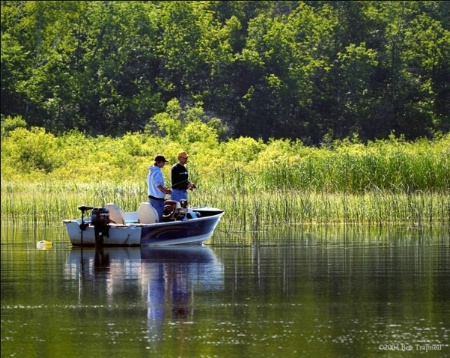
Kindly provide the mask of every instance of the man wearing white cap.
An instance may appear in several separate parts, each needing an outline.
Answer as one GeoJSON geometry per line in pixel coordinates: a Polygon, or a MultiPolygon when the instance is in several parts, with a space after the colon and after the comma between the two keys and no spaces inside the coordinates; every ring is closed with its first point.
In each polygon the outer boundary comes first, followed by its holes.
{"type": "Polygon", "coordinates": [[[186,164],[188,160],[188,154],[184,151],[180,151],[177,156],[179,162],[172,166],[171,171],[172,190],[171,199],[176,201],[180,201],[183,199],[188,200],[187,189],[192,190],[196,188],[195,184],[190,182],[189,179],[188,169],[186,168],[186,164]]]}

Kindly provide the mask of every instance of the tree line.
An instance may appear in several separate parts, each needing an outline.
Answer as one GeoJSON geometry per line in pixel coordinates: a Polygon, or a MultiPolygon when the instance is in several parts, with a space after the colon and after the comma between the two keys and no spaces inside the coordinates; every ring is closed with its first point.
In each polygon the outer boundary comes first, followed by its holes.
{"type": "Polygon", "coordinates": [[[392,132],[408,139],[431,137],[437,132],[450,132],[450,2],[438,1],[174,1],[1,1],[1,109],[2,121],[15,116],[23,118],[29,127],[37,126],[57,135],[75,129],[87,135],[121,136],[129,132],[158,131],[164,136],[169,120],[182,123],[190,119],[170,109],[174,100],[180,104],[182,113],[200,112],[204,122],[215,121],[224,138],[251,137],[266,140],[275,138],[299,139],[312,145],[357,134],[361,140],[388,138],[392,132]]]}

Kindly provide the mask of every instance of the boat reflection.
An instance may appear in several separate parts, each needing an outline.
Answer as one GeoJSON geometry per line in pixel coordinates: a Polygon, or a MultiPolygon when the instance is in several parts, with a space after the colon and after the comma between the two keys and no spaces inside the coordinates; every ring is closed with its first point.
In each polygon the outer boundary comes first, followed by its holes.
{"type": "MultiPolygon", "coordinates": [[[[163,336],[164,323],[170,322],[185,323],[194,320],[195,312],[193,302],[195,296],[207,291],[222,290],[224,285],[223,278],[223,266],[216,258],[212,250],[204,247],[179,250],[175,248],[153,249],[142,251],[142,258],[151,269],[152,275],[149,276],[148,285],[148,339],[154,341],[159,341],[163,336]]],[[[179,329],[184,329],[181,324],[179,329]]]]}
{"type": "Polygon", "coordinates": [[[131,303],[140,308],[144,303],[147,308],[148,329],[147,336],[149,340],[156,341],[162,338],[164,325],[170,322],[185,322],[194,320],[195,312],[193,302],[194,297],[210,291],[224,290],[224,272],[223,265],[217,258],[212,249],[205,246],[196,246],[188,247],[175,246],[162,248],[96,248],[89,249],[77,247],[72,248],[65,267],[65,277],[78,282],[78,295],[79,303],[85,305],[92,299],[98,304],[102,302],[118,307],[122,305],[129,307],[131,303]]]}

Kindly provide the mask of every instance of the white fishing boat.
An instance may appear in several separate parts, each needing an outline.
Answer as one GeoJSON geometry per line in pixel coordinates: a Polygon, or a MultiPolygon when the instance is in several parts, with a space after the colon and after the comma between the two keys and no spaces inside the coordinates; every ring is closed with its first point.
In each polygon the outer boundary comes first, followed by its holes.
{"type": "Polygon", "coordinates": [[[81,219],[63,220],[66,227],[72,246],[158,246],[192,244],[201,244],[212,236],[216,227],[225,211],[216,208],[206,207],[188,208],[185,201],[179,202],[166,199],[163,218],[159,223],[156,211],[148,202],[142,202],[136,212],[124,212],[112,202],[104,207],[81,206],[77,207],[81,212],[81,219]],[[85,213],[91,211],[90,217],[85,217],[85,213]]]}

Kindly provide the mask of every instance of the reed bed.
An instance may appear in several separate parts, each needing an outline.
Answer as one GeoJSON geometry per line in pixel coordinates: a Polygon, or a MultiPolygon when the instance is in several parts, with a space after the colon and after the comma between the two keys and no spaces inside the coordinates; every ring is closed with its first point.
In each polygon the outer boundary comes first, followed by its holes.
{"type": "MultiPolygon", "coordinates": [[[[259,231],[271,226],[290,225],[356,224],[386,226],[393,225],[420,226],[450,224],[450,192],[419,192],[402,193],[383,191],[373,191],[360,194],[334,193],[292,190],[282,190],[252,191],[245,189],[239,191],[225,187],[213,190],[198,190],[190,193],[190,205],[195,206],[211,206],[224,209],[226,213],[221,222],[221,228],[228,231],[259,231]]],[[[107,203],[113,202],[126,211],[135,211],[140,203],[147,200],[147,189],[145,184],[137,184],[117,185],[113,183],[80,184],[72,183],[39,183],[31,184],[9,183],[2,185],[2,219],[14,222],[60,222],[64,219],[79,217],[80,211],[76,208],[80,205],[103,206],[107,203]]]]}
{"type": "MultiPolygon", "coordinates": [[[[60,222],[64,219],[80,216],[78,205],[102,206],[111,201],[126,211],[134,211],[142,201],[147,201],[146,175],[156,153],[162,153],[173,162],[175,153],[181,148],[190,152],[189,168],[190,176],[199,189],[189,194],[191,206],[211,206],[224,209],[226,213],[219,226],[228,231],[259,231],[271,226],[318,225],[328,224],[401,225],[421,227],[427,225],[450,225],[450,133],[438,135],[434,139],[411,142],[392,136],[388,139],[361,144],[356,138],[324,143],[323,147],[307,147],[301,141],[273,140],[266,143],[249,138],[240,138],[219,142],[209,137],[197,142],[180,143],[173,139],[140,133],[126,135],[122,138],[88,138],[79,133],[69,133],[57,138],[43,131],[18,129],[8,134],[2,141],[2,178],[1,191],[2,219],[14,222],[60,222]]],[[[170,164],[162,168],[166,183],[170,187],[170,164]]]]}
{"type": "Polygon", "coordinates": [[[369,192],[362,194],[332,194],[287,190],[285,191],[270,191],[257,194],[241,193],[230,193],[226,195],[219,195],[211,193],[196,194],[200,202],[208,202],[215,206],[225,208],[227,214],[223,221],[229,229],[238,228],[245,230],[259,230],[267,226],[279,225],[332,224],[358,224],[383,226],[390,225],[398,225],[417,226],[446,224],[450,223],[450,193],[422,193],[369,192]]]}
{"type": "Polygon", "coordinates": [[[25,221],[38,222],[51,222],[60,221],[64,219],[78,217],[80,212],[77,208],[81,205],[88,205],[101,207],[110,202],[114,202],[126,211],[132,211],[136,210],[140,203],[146,196],[147,188],[141,185],[131,185],[119,186],[111,184],[101,183],[92,184],[60,183],[38,183],[36,184],[11,183],[4,185],[2,183],[2,196],[1,200],[2,210],[2,218],[12,222],[21,222],[25,221]]]}

